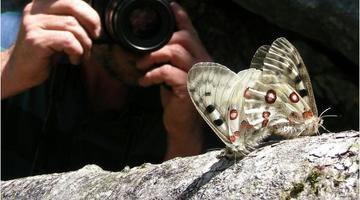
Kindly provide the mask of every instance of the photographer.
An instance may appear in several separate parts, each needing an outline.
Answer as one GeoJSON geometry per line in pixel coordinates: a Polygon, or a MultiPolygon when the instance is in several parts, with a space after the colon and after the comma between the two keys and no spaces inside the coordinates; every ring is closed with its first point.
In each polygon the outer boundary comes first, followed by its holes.
{"type": "MultiPolygon", "coordinates": [[[[197,61],[211,61],[185,11],[175,1],[170,4],[176,20],[176,30],[166,45],[157,50],[144,54],[138,54],[128,51],[120,45],[115,43],[101,44],[93,43],[102,33],[101,18],[94,8],[82,0],[35,0],[24,7],[16,41],[11,47],[1,52],[2,144],[2,179],[7,179],[37,174],[75,170],[87,164],[96,164],[107,170],[121,170],[125,165],[133,166],[148,162],[156,163],[178,156],[185,156],[199,154],[203,146],[202,129],[202,122],[191,102],[186,89],[187,70],[197,61]]],[[[14,34],[13,30],[6,30],[8,34],[14,34]]]]}

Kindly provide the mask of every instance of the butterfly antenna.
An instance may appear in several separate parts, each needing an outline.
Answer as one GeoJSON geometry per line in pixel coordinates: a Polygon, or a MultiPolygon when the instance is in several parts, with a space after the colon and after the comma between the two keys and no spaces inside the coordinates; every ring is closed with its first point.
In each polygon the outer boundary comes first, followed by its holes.
{"type": "Polygon", "coordinates": [[[320,125],[321,129],[322,128],[329,133],[331,132],[327,129],[321,124],[320,125]]]}
{"type": "Polygon", "coordinates": [[[331,109],[331,107],[330,107],[326,109],[319,115],[320,119],[324,113],[331,109]]]}
{"type": "Polygon", "coordinates": [[[321,116],[321,118],[334,117],[340,117],[337,115],[325,115],[321,116]]]}

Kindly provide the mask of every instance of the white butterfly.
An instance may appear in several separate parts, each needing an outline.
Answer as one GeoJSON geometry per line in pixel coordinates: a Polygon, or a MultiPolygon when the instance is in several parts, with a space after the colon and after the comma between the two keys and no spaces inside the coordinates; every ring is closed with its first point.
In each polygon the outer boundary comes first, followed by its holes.
{"type": "Polygon", "coordinates": [[[319,117],[309,76],[303,61],[295,47],[284,38],[278,38],[269,46],[262,46],[256,52],[251,62],[250,69],[241,71],[237,74],[226,67],[216,63],[206,62],[195,64],[189,72],[187,85],[190,96],[194,104],[201,115],[222,141],[226,144],[229,156],[243,156],[259,146],[262,142],[271,136],[278,136],[286,138],[292,138],[300,136],[316,134],[323,121],[321,115],[319,117]]]}

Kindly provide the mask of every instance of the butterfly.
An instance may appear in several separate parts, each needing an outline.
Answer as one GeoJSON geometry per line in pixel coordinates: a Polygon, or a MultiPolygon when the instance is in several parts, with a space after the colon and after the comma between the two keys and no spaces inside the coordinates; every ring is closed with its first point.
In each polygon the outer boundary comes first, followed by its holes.
{"type": "Polygon", "coordinates": [[[187,86],[191,99],[199,113],[222,141],[227,145],[227,156],[244,156],[259,146],[266,140],[272,136],[287,139],[319,133],[318,127],[322,127],[323,119],[318,114],[310,78],[305,65],[297,49],[286,38],[278,38],[270,45],[265,45],[258,48],[251,61],[250,68],[236,73],[221,64],[210,62],[201,62],[194,65],[188,72],[187,86]]]}

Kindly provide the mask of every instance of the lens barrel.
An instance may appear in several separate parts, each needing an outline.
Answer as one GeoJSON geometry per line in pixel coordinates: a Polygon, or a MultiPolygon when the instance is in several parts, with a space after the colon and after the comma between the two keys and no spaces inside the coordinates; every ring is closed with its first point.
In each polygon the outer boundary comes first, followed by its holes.
{"type": "MultiPolygon", "coordinates": [[[[95,10],[101,11],[100,15],[103,19],[102,20],[104,31],[108,39],[103,42],[115,42],[120,44],[127,49],[136,53],[145,53],[157,50],[166,44],[170,39],[175,29],[175,18],[168,0],[110,0],[104,8],[95,8],[95,10]]],[[[94,6],[101,6],[98,1],[94,6]]]]}

